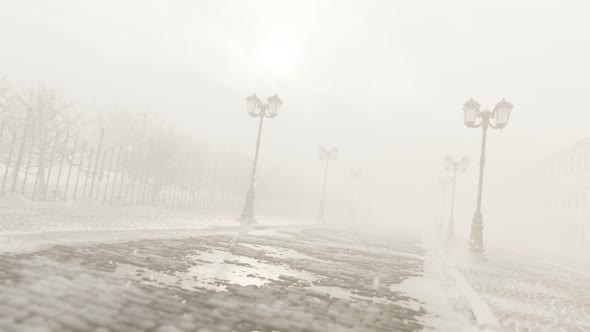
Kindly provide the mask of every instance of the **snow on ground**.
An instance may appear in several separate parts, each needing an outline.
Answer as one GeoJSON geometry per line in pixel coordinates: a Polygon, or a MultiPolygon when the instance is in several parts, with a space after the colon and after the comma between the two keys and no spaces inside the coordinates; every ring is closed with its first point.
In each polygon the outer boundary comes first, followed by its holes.
{"type": "Polygon", "coordinates": [[[422,244],[424,248],[424,268],[422,276],[411,278],[402,283],[400,289],[408,294],[412,297],[421,299],[421,305],[428,313],[421,319],[427,329],[439,331],[474,331],[476,324],[473,318],[472,312],[467,300],[450,274],[445,260],[442,255],[438,240],[429,228],[423,231],[423,239],[422,244]]]}
{"type": "Polygon", "coordinates": [[[472,286],[490,306],[503,328],[509,331],[590,331],[590,278],[582,273],[550,264],[543,257],[537,257],[530,253],[525,256],[506,250],[496,250],[492,248],[486,252],[486,261],[475,260],[466,252],[455,254],[454,259],[454,264],[472,286]]]}
{"type": "Polygon", "coordinates": [[[181,228],[234,226],[238,224],[232,216],[182,213],[150,208],[126,208],[122,209],[110,208],[88,210],[88,209],[37,208],[25,209],[15,209],[1,208],[0,213],[0,234],[6,234],[59,231],[129,230],[144,229],[181,229],[181,228]]]}
{"type": "MultiPolygon", "coordinates": [[[[174,211],[144,207],[116,208],[96,206],[89,203],[75,205],[68,203],[53,203],[36,202],[18,208],[0,207],[0,252],[21,252],[41,249],[56,244],[131,240],[143,238],[169,238],[203,234],[203,232],[235,231],[241,228],[236,220],[236,215],[225,213],[208,212],[174,211]]],[[[283,218],[261,218],[266,226],[303,225],[310,222],[304,220],[283,218]]],[[[272,229],[261,228],[258,232],[272,233],[272,229]]]]}
{"type": "Polygon", "coordinates": [[[46,331],[91,330],[102,327],[115,331],[149,330],[154,331],[232,331],[279,330],[284,331],[415,331],[424,328],[424,317],[430,316],[423,298],[416,298],[404,290],[404,282],[421,277],[423,270],[420,245],[415,244],[416,239],[399,239],[389,236],[377,237],[326,228],[302,228],[277,231],[290,235],[285,237],[239,233],[213,234],[182,238],[138,240],[109,243],[93,243],[53,246],[47,249],[30,253],[0,255],[0,292],[9,296],[0,300],[0,329],[15,330],[42,328],[46,331]],[[361,250],[346,248],[346,244],[354,242],[383,250],[361,250]],[[397,255],[398,251],[414,255],[397,255]],[[395,248],[387,253],[389,247],[395,248]]]}
{"type": "Polygon", "coordinates": [[[472,269],[469,274],[475,284],[487,298],[491,306],[497,313],[503,325],[514,330],[527,329],[533,329],[539,331],[551,331],[557,329],[590,331],[590,279],[546,265],[522,261],[513,256],[509,258],[505,257],[500,261],[490,257],[490,266],[484,269],[472,269]]]}

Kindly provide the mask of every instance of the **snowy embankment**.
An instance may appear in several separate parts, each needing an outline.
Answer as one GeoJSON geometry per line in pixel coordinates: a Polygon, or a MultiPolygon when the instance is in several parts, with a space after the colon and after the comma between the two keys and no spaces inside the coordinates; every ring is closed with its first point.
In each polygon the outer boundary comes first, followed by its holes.
{"type": "Polygon", "coordinates": [[[82,209],[65,206],[55,206],[25,209],[0,208],[0,234],[6,234],[50,232],[113,230],[176,229],[185,228],[199,228],[233,226],[237,224],[232,216],[214,215],[187,213],[180,213],[150,208],[126,208],[82,209]]]}
{"type": "MultiPolygon", "coordinates": [[[[119,241],[143,238],[163,238],[184,237],[214,232],[235,231],[241,228],[234,214],[215,212],[175,211],[145,207],[128,207],[124,208],[104,207],[94,201],[83,201],[62,203],[56,202],[16,202],[3,197],[0,201],[0,252],[18,252],[34,250],[51,245],[76,242],[90,242],[119,241]]],[[[262,225],[285,226],[306,224],[303,220],[280,218],[265,218],[261,217],[258,222],[262,225]]]]}

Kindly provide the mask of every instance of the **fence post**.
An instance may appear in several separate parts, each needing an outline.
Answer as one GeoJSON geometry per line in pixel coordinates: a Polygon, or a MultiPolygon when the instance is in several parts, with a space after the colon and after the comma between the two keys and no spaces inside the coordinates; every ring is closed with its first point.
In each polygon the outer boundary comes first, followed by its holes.
{"type": "MultiPolygon", "coordinates": [[[[82,148],[80,161],[78,165],[78,171],[75,183],[74,191],[73,196],[74,201],[76,198],[77,200],[77,190],[78,188],[80,175],[82,171],[83,164],[85,152],[86,144],[86,142],[84,142],[82,148]]],[[[74,153],[72,156],[72,165],[74,162],[74,153]]]]}
{"type": "Polygon", "coordinates": [[[121,169],[122,148],[120,145],[119,147],[119,151],[117,159],[117,164],[113,180],[113,187],[111,192],[111,196],[109,200],[109,205],[111,205],[112,207],[113,202],[114,192],[115,192],[118,174],[120,173],[121,169]]]}
{"type": "Polygon", "coordinates": [[[27,136],[29,129],[29,124],[31,109],[30,111],[30,107],[27,112],[27,118],[25,128],[24,128],[20,146],[19,153],[15,162],[14,176],[11,188],[11,192],[16,192],[16,189],[19,171],[20,171],[20,165],[23,157],[25,146],[27,136]]]}
{"type": "MultiPolygon", "coordinates": [[[[59,189],[59,185],[61,177],[65,156],[67,150],[67,146],[69,139],[70,132],[68,131],[65,138],[64,145],[62,153],[58,175],[54,192],[54,200],[57,200],[58,193],[59,189]]],[[[64,195],[64,199],[65,201],[65,197],[64,195]]]]}
{"type": "Polygon", "coordinates": [[[175,209],[177,210],[181,208],[183,190],[184,188],[183,179],[184,171],[186,166],[183,164],[179,166],[179,170],[177,178],[177,184],[178,182],[175,200],[175,209]]]}
{"type": "Polygon", "coordinates": [[[163,193],[160,201],[162,205],[166,208],[168,207],[168,203],[172,187],[172,180],[174,172],[173,171],[173,165],[168,165],[166,172],[163,193]]]}
{"type": "Polygon", "coordinates": [[[178,163],[174,163],[173,165],[172,172],[170,180],[170,186],[168,198],[168,202],[167,204],[170,209],[173,209],[176,187],[176,183],[178,168],[178,163]]]}
{"type": "Polygon", "coordinates": [[[187,203],[190,209],[194,208],[195,197],[196,179],[196,170],[195,168],[191,168],[191,170],[190,191],[187,203]]]}
{"type": "Polygon", "coordinates": [[[103,193],[102,203],[104,206],[106,199],[106,197],[108,189],[108,185],[109,183],[111,170],[113,158],[115,153],[115,147],[113,146],[111,150],[108,167],[107,170],[107,175],[105,181],[105,187],[103,193]]]}
{"type": "Polygon", "coordinates": [[[104,150],[102,155],[102,159],[101,164],[100,174],[98,177],[98,179],[96,191],[96,199],[98,202],[99,197],[100,187],[104,173],[104,167],[106,156],[106,150],[104,150]]]}
{"type": "Polygon", "coordinates": [[[188,163],[186,168],[185,187],[185,193],[183,201],[183,205],[185,209],[189,207],[190,196],[191,194],[192,174],[192,170],[191,165],[192,164],[188,163]]]}
{"type": "Polygon", "coordinates": [[[16,141],[17,129],[14,130],[13,138],[9,152],[9,155],[7,160],[5,172],[2,184],[1,190],[1,194],[3,195],[5,191],[5,186],[9,171],[10,165],[12,161],[12,157],[14,148],[16,141]]]}
{"type": "Polygon", "coordinates": [[[185,184],[184,180],[186,179],[184,177],[185,173],[186,165],[183,164],[179,172],[179,179],[178,192],[176,201],[176,205],[177,209],[182,209],[183,198],[184,194],[185,184]]]}
{"type": "Polygon", "coordinates": [[[142,179],[144,175],[146,167],[145,159],[143,159],[143,154],[142,152],[142,157],[138,160],[138,164],[137,171],[136,180],[134,183],[132,199],[135,203],[134,204],[136,205],[140,205],[141,192],[142,186],[142,179]],[[136,186],[137,186],[137,195],[135,195],[135,190],[136,186]]]}
{"type": "MultiPolygon", "coordinates": [[[[103,139],[104,133],[104,128],[101,128],[101,132],[98,147],[97,145],[96,157],[92,179],[89,191],[89,197],[92,198],[93,194],[94,185],[98,171],[98,165],[100,157],[100,153],[102,146],[103,139]]],[[[90,167],[89,170],[90,172],[90,167]]]]}
{"type": "MultiPolygon", "coordinates": [[[[73,166],[75,153],[77,145],[78,137],[77,135],[74,140],[73,148],[71,157],[70,162],[70,164],[67,177],[66,179],[66,183],[64,191],[64,200],[67,200],[67,195],[69,187],[70,179],[71,174],[73,166]]],[[[67,152],[67,145],[65,148],[67,152]]]]}
{"type": "Polygon", "coordinates": [[[128,177],[127,175],[128,181],[126,186],[125,193],[123,199],[123,204],[127,203],[127,199],[132,180],[134,184],[135,169],[137,168],[137,162],[139,161],[139,151],[135,150],[137,151],[134,151],[135,156],[132,156],[132,161],[130,166],[128,169],[128,177]]]}
{"type": "Polygon", "coordinates": [[[145,200],[148,189],[148,187],[150,180],[150,176],[149,178],[150,173],[149,171],[150,169],[146,160],[144,160],[145,167],[144,168],[144,187],[143,191],[140,196],[141,197],[140,202],[141,205],[145,205],[145,200]]]}
{"type": "Polygon", "coordinates": [[[83,187],[82,198],[85,198],[86,196],[86,190],[90,174],[92,160],[94,153],[94,152],[93,148],[91,148],[88,162],[84,185],[83,187]]]}
{"type": "Polygon", "coordinates": [[[47,177],[44,188],[43,189],[43,198],[47,198],[47,189],[49,185],[54,161],[57,143],[58,138],[61,132],[57,132],[54,139],[51,156],[49,160],[49,165],[47,177]]]}
{"type": "Polygon", "coordinates": [[[28,175],[32,160],[32,156],[35,143],[35,136],[32,137],[30,152],[29,150],[29,152],[27,165],[25,170],[25,174],[23,182],[21,189],[21,195],[25,196],[25,188],[28,176],[28,175]]]}
{"type": "Polygon", "coordinates": [[[125,161],[122,170],[121,175],[121,179],[119,187],[118,195],[117,200],[117,204],[119,205],[121,204],[122,192],[123,185],[125,176],[128,169],[129,157],[129,152],[126,148],[125,157],[125,161]]]}

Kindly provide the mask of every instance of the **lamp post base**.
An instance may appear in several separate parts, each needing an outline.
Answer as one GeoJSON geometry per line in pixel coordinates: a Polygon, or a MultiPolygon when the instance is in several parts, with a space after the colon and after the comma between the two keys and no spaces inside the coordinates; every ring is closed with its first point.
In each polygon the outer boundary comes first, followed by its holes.
{"type": "Polygon", "coordinates": [[[242,226],[253,225],[257,223],[255,218],[246,216],[240,216],[237,220],[242,226]]]}
{"type": "Polygon", "coordinates": [[[236,220],[239,221],[241,225],[248,225],[255,224],[256,222],[254,215],[254,202],[255,194],[253,186],[251,186],[248,191],[244,207],[241,216],[236,220]]]}
{"type": "Polygon", "coordinates": [[[326,222],[326,219],[324,218],[324,214],[320,212],[315,219],[318,223],[323,224],[327,223],[326,222]]]}
{"type": "Polygon", "coordinates": [[[471,227],[471,231],[469,243],[470,249],[473,253],[483,254],[484,250],[483,233],[483,220],[481,212],[476,212],[473,219],[471,227]]]}

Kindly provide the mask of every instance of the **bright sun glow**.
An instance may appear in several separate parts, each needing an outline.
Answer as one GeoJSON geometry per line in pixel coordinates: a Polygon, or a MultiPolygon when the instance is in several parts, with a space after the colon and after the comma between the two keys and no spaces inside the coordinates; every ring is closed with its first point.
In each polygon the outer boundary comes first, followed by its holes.
{"type": "Polygon", "coordinates": [[[275,31],[268,34],[263,40],[259,49],[257,59],[258,62],[261,67],[275,75],[282,76],[293,76],[295,72],[295,67],[298,56],[298,49],[296,40],[292,35],[285,31],[275,31]]]}

